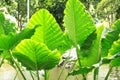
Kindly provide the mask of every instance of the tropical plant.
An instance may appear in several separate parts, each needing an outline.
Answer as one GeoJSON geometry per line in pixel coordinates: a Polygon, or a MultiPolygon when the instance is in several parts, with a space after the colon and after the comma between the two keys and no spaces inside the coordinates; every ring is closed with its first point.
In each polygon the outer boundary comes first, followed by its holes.
{"type": "MultiPolygon", "coordinates": [[[[87,74],[93,70],[94,70],[94,80],[98,80],[98,77],[99,67],[103,64],[107,63],[111,65],[111,67],[108,73],[105,78],[105,80],[107,80],[110,73],[110,72],[114,66],[118,66],[120,65],[119,61],[120,61],[119,53],[120,51],[119,47],[120,47],[119,43],[120,43],[119,37],[120,29],[120,20],[118,20],[114,23],[113,24],[109,31],[107,31],[103,36],[104,26],[96,27],[93,20],[91,16],[85,9],[84,5],[78,0],[68,0],[64,12],[65,15],[63,21],[64,22],[63,26],[65,27],[65,31],[63,33],[55,19],[49,11],[45,9],[41,9],[34,14],[32,16],[29,22],[28,23],[27,27],[18,33],[14,32],[10,32],[7,34],[1,33],[0,38],[0,51],[2,56],[1,56],[3,60],[5,59],[10,60],[12,66],[18,69],[23,77],[24,80],[27,80],[22,71],[22,67],[23,67],[27,68],[25,69],[31,71],[35,71],[37,75],[37,79],[40,80],[39,74],[39,70],[44,70],[45,74],[45,76],[44,74],[45,80],[49,80],[48,72],[57,65],[58,65],[60,60],[62,59],[62,55],[68,50],[74,48],[75,48],[77,57],[77,59],[69,61],[69,58],[66,58],[65,62],[72,62],[74,63],[68,72],[68,74],[65,79],[66,80],[69,76],[74,75],[82,74],[83,78],[83,80],[87,80],[86,79],[87,74]],[[98,64],[98,66],[95,65],[98,64]]],[[[59,80],[63,71],[62,70],[59,76],[58,79],[59,80]]]]}

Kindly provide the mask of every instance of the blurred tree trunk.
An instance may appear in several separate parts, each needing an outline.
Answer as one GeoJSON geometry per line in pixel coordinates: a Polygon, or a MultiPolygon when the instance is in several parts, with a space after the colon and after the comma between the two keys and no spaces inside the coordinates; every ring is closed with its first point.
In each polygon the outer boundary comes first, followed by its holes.
{"type": "Polygon", "coordinates": [[[21,21],[20,10],[20,1],[18,0],[18,17],[17,18],[18,22],[18,26],[20,29],[21,31],[22,29],[21,21]]]}

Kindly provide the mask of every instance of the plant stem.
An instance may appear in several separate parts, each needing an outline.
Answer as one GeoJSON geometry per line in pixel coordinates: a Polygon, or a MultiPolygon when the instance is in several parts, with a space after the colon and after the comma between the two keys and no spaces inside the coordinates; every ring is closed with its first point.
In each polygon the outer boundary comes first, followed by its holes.
{"type": "Polygon", "coordinates": [[[77,77],[76,75],[76,80],[79,80],[77,77]]]}
{"type": "Polygon", "coordinates": [[[37,68],[36,72],[37,76],[37,80],[40,80],[39,74],[39,70],[37,68]]]}
{"type": "Polygon", "coordinates": [[[99,67],[97,67],[96,69],[95,67],[94,74],[94,80],[98,80],[98,79],[99,67]]]}
{"type": "Polygon", "coordinates": [[[111,72],[113,67],[110,67],[110,68],[104,80],[108,80],[108,78],[111,72]]]}
{"type": "Polygon", "coordinates": [[[15,61],[12,55],[12,51],[10,49],[9,53],[10,51],[10,56],[13,61],[20,72],[24,80],[26,80],[26,79],[21,69],[20,68],[19,64],[15,61]]]}
{"type": "MultiPolygon", "coordinates": [[[[68,61],[71,53],[71,51],[69,51],[69,55],[67,57],[69,58],[66,59],[62,69],[58,77],[58,80],[60,80],[60,78],[63,72],[68,61]]],[[[67,76],[66,77],[67,79],[67,76]]]]}
{"type": "Polygon", "coordinates": [[[70,51],[67,59],[66,59],[62,69],[58,77],[58,80],[60,80],[60,78],[63,72],[68,61],[70,56],[70,51]]]}
{"type": "Polygon", "coordinates": [[[87,80],[85,74],[82,74],[83,78],[83,80],[87,80]]]}
{"type": "MultiPolygon", "coordinates": [[[[80,60],[79,54],[80,52],[80,50],[76,44],[76,49],[78,61],[80,67],[78,68],[82,67],[80,60]]],[[[83,80],[86,80],[86,78],[85,74],[82,74],[83,78],[83,80]]]]}
{"type": "Polygon", "coordinates": [[[68,76],[68,74],[65,78],[65,80],[67,80],[68,76]]]}
{"type": "Polygon", "coordinates": [[[65,68],[65,64],[66,65],[65,63],[58,77],[58,80],[60,80],[60,78],[65,68]]]}
{"type": "Polygon", "coordinates": [[[34,77],[31,71],[29,71],[32,78],[32,80],[34,80],[34,77]]]}
{"type": "Polygon", "coordinates": [[[14,80],[16,80],[17,74],[18,76],[18,71],[16,69],[17,72],[14,78],[14,80]]]}
{"type": "Polygon", "coordinates": [[[49,80],[49,74],[47,70],[43,70],[45,71],[45,80],[49,80]]]}
{"type": "Polygon", "coordinates": [[[65,78],[65,80],[67,80],[68,76],[69,76],[69,72],[71,72],[73,69],[75,65],[77,60],[75,62],[70,69],[67,75],[65,78]]]}
{"type": "Polygon", "coordinates": [[[1,67],[4,61],[4,59],[3,57],[0,64],[0,68],[1,67]]]}
{"type": "Polygon", "coordinates": [[[82,66],[80,60],[79,53],[80,51],[77,45],[76,44],[76,49],[78,61],[80,68],[82,66]]]}

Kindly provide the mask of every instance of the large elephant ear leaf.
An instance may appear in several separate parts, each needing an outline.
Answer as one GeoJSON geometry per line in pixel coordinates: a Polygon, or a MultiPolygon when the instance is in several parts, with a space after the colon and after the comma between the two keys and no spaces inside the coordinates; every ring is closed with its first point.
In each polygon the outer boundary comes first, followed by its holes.
{"type": "Polygon", "coordinates": [[[50,12],[44,9],[42,9],[40,10],[33,15],[30,20],[27,27],[30,27],[35,25],[39,25],[41,26],[37,28],[35,33],[32,37],[32,39],[37,41],[40,42],[45,43],[48,47],[49,49],[53,50],[57,48],[58,46],[62,44],[63,38],[63,33],[55,19],[52,15],[53,14],[48,13],[50,12]]]}
{"type": "Polygon", "coordinates": [[[65,14],[64,19],[64,25],[66,29],[65,30],[69,37],[74,43],[74,44],[78,44],[79,42],[80,46],[88,36],[96,29],[93,21],[91,16],[85,11],[85,8],[83,4],[78,0],[68,0],[67,5],[66,3],[66,7],[64,11],[65,14]]]}
{"type": "Polygon", "coordinates": [[[98,63],[100,59],[101,47],[101,38],[104,27],[105,26],[101,26],[97,28],[96,32],[93,32],[85,41],[81,47],[80,58],[81,64],[82,66],[89,67],[93,65],[94,64],[98,63]]]}
{"type": "Polygon", "coordinates": [[[102,39],[102,57],[106,57],[108,54],[109,50],[112,46],[114,41],[117,41],[119,37],[120,31],[120,19],[118,20],[114,23],[109,31],[109,32],[106,33],[105,38],[102,39]]]}
{"type": "Polygon", "coordinates": [[[30,38],[34,33],[35,31],[36,26],[32,28],[26,28],[19,33],[16,34],[12,33],[7,34],[9,35],[3,35],[5,34],[0,35],[0,49],[5,50],[9,50],[14,48],[21,40],[30,38]]]}
{"type": "Polygon", "coordinates": [[[48,48],[45,44],[41,43],[39,43],[36,41],[30,39],[26,39],[22,41],[16,46],[15,51],[14,53],[13,51],[13,55],[19,60],[17,61],[20,61],[23,66],[24,66],[29,70],[37,70],[46,69],[50,69],[54,67],[58,64],[61,57],[59,53],[57,51],[53,52],[50,50],[48,48]]]}

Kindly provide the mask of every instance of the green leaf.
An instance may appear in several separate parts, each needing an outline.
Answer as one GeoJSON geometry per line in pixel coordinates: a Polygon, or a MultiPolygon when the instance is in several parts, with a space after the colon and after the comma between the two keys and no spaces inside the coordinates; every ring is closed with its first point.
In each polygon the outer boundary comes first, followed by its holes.
{"type": "Polygon", "coordinates": [[[2,13],[0,13],[0,34],[6,34],[7,35],[11,32],[16,33],[17,29],[17,26],[16,28],[15,23],[11,23],[10,20],[5,19],[4,14],[2,13]]]}
{"type": "Polygon", "coordinates": [[[103,26],[99,26],[101,27],[97,28],[96,32],[91,34],[87,39],[86,41],[85,39],[85,42],[81,48],[80,55],[80,57],[81,65],[86,67],[91,66],[94,64],[98,63],[100,59],[101,47],[101,38],[104,27],[103,26]],[[87,43],[90,41],[92,43],[87,43]],[[97,33],[97,37],[96,35],[97,33]]]}
{"type": "Polygon", "coordinates": [[[115,55],[120,54],[120,38],[116,41],[114,41],[111,47],[108,52],[108,57],[114,56],[115,54],[117,54],[115,55]]]}
{"type": "Polygon", "coordinates": [[[69,76],[73,75],[72,76],[80,74],[86,74],[92,71],[93,67],[89,68],[85,67],[83,68],[78,69],[80,70],[75,70],[68,74],[69,76]]]}
{"type": "Polygon", "coordinates": [[[2,52],[3,54],[3,50],[0,50],[0,56],[1,54],[2,52]]]}
{"type": "Polygon", "coordinates": [[[94,32],[90,34],[84,42],[82,46],[81,45],[81,50],[87,50],[91,47],[93,40],[95,40],[97,36],[96,31],[94,31],[94,32]]]}
{"type": "Polygon", "coordinates": [[[4,50],[1,54],[1,56],[2,58],[8,60],[10,63],[14,63],[13,62],[11,58],[10,53],[8,50],[4,50]]]}
{"type": "Polygon", "coordinates": [[[26,28],[19,33],[18,34],[10,33],[7,35],[3,35],[5,34],[0,35],[0,49],[5,50],[9,50],[15,47],[21,40],[30,38],[34,33],[35,32],[35,28],[26,28]]]}
{"type": "Polygon", "coordinates": [[[103,58],[102,60],[102,64],[109,64],[111,60],[112,59],[107,58],[103,58]]]}
{"type": "Polygon", "coordinates": [[[0,35],[0,49],[3,50],[8,50],[12,47],[14,43],[14,39],[12,38],[16,35],[12,33],[8,35],[1,34],[3,35],[0,35]]]}
{"type": "Polygon", "coordinates": [[[64,38],[64,39],[61,45],[57,48],[61,53],[65,53],[66,50],[71,49],[71,48],[73,44],[73,41],[72,43],[71,38],[70,40],[68,36],[65,32],[63,36],[64,38]]]}
{"type": "Polygon", "coordinates": [[[116,67],[120,66],[120,57],[113,59],[110,63],[112,66],[116,67]]]}
{"type": "Polygon", "coordinates": [[[66,3],[66,7],[64,11],[65,14],[64,19],[64,25],[66,29],[65,30],[69,37],[74,43],[76,46],[79,42],[80,46],[92,32],[96,29],[93,21],[91,16],[85,11],[85,8],[83,4],[78,0],[68,0],[67,5],[66,3]]]}
{"type": "Polygon", "coordinates": [[[113,60],[109,63],[113,66],[120,66],[120,55],[119,57],[120,53],[120,37],[118,40],[113,42],[113,44],[109,50],[108,54],[108,58],[111,57],[113,57],[113,60]]]}
{"type": "Polygon", "coordinates": [[[0,13],[0,34],[4,34],[4,30],[2,26],[2,25],[4,22],[5,18],[3,14],[4,13],[0,13]]]}
{"type": "MultiPolygon", "coordinates": [[[[114,37],[114,41],[112,42],[110,49],[107,51],[108,52],[108,59],[110,57],[111,58],[112,56],[113,60],[110,63],[112,66],[120,66],[119,64],[120,64],[120,57],[119,57],[119,54],[120,54],[120,19],[115,22],[113,26],[114,26],[114,35],[112,35],[112,41],[114,37]],[[115,33],[117,33],[115,34],[115,33]],[[115,31],[116,31],[116,32],[115,31]]],[[[111,40],[110,38],[109,39],[111,40]]]]}
{"type": "Polygon", "coordinates": [[[54,17],[46,10],[44,9],[42,9],[38,11],[31,17],[30,22],[29,22],[27,27],[30,27],[38,24],[41,26],[37,28],[35,33],[32,37],[31,39],[35,40],[39,42],[45,43],[48,47],[49,49],[54,50],[55,49],[62,44],[63,38],[63,33],[56,21],[54,17]]]}
{"type": "Polygon", "coordinates": [[[102,39],[102,57],[106,57],[108,54],[109,49],[110,49],[113,44],[114,41],[118,40],[120,31],[120,19],[116,21],[112,26],[109,32],[108,31],[105,37],[105,38],[102,39]]]}
{"type": "Polygon", "coordinates": [[[38,42],[33,40],[28,39],[24,39],[26,40],[21,41],[17,46],[15,49],[15,52],[13,54],[18,60],[19,61],[21,62],[23,66],[24,66],[29,70],[37,70],[46,69],[50,69],[54,67],[58,64],[61,57],[59,53],[57,51],[53,52],[50,50],[48,48],[45,44],[41,43],[38,42]]]}

